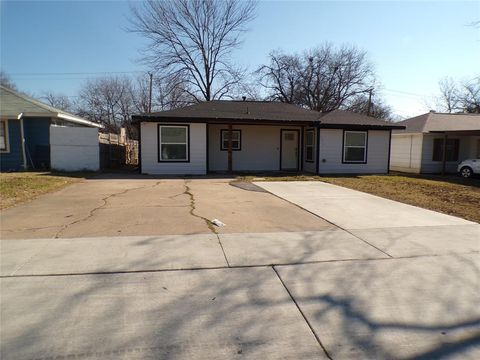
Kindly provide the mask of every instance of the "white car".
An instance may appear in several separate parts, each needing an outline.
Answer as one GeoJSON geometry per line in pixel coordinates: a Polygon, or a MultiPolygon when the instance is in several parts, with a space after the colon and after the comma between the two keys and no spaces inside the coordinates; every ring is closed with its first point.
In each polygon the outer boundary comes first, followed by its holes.
{"type": "Polygon", "coordinates": [[[463,161],[458,165],[457,170],[461,177],[468,178],[475,174],[479,175],[480,173],[480,159],[468,159],[463,161]]]}

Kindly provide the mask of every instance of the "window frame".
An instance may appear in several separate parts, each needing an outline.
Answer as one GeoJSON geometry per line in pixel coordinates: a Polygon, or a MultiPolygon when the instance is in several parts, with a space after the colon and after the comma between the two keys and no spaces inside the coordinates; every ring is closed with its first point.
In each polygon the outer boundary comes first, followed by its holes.
{"type": "Polygon", "coordinates": [[[368,158],[368,130],[364,131],[354,130],[344,130],[343,132],[342,153],[342,164],[367,164],[368,158]],[[363,146],[347,146],[346,143],[346,138],[348,133],[360,133],[365,135],[365,145],[363,146]],[[346,153],[346,148],[364,148],[364,159],[361,161],[353,161],[347,160],[345,159],[346,153]]]}
{"type": "Polygon", "coordinates": [[[315,147],[316,143],[315,134],[315,129],[313,128],[309,128],[305,130],[305,142],[304,146],[305,158],[305,162],[312,163],[316,162],[315,161],[315,147]],[[307,145],[307,133],[308,133],[311,132],[312,134],[312,143],[311,145],[307,145]],[[312,147],[312,158],[310,159],[308,159],[307,153],[307,147],[312,147]]]}
{"type": "Polygon", "coordinates": [[[157,129],[157,147],[158,163],[190,163],[190,124],[158,124],[157,129]],[[161,149],[162,145],[161,136],[161,130],[163,127],[178,128],[186,128],[186,143],[167,143],[165,144],[174,144],[181,145],[185,144],[186,148],[186,159],[162,159],[162,154],[161,149]]]}
{"type": "MultiPolygon", "coordinates": [[[[227,129],[221,129],[220,132],[220,151],[228,151],[228,146],[226,149],[223,145],[224,141],[224,135],[226,132],[227,134],[229,130],[227,129]]],[[[239,148],[234,148],[232,145],[232,151],[241,151],[242,149],[242,133],[241,129],[232,129],[232,135],[235,131],[236,132],[239,134],[239,148]]]]}
{"type": "Polygon", "coordinates": [[[445,161],[446,162],[457,162],[459,161],[460,145],[460,139],[456,138],[447,138],[447,139],[446,143],[444,138],[434,138],[432,144],[432,162],[443,162],[443,157],[444,147],[448,145],[449,140],[454,142],[453,146],[453,150],[452,159],[449,159],[448,146],[447,149],[445,161]],[[440,153],[438,158],[434,155],[437,155],[435,151],[435,144],[436,142],[440,142],[440,153]]]}
{"type": "Polygon", "coordinates": [[[0,149],[0,153],[10,153],[9,132],[8,123],[8,119],[0,119],[0,122],[4,128],[5,146],[5,148],[4,149],[0,149]]]}

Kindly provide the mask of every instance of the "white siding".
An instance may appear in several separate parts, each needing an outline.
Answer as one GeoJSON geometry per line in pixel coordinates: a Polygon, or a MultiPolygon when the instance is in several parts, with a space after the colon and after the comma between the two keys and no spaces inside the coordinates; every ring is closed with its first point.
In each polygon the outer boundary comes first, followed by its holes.
{"type": "Polygon", "coordinates": [[[99,170],[99,153],[98,128],[78,127],[68,127],[50,126],[50,133],[51,168],[64,171],[75,171],[86,170],[95,171],[99,170]]]}
{"type": "Polygon", "coordinates": [[[388,173],[388,164],[389,142],[390,132],[385,130],[368,130],[367,164],[342,164],[343,144],[343,130],[339,129],[320,129],[320,154],[319,173],[322,174],[373,173],[388,173]]]}
{"type": "Polygon", "coordinates": [[[393,134],[391,142],[390,165],[390,170],[414,173],[420,173],[421,169],[422,140],[423,136],[422,134],[393,134]]]}
{"type": "MultiPolygon", "coordinates": [[[[304,154],[304,158],[303,168],[305,172],[316,173],[316,165],[317,149],[316,145],[317,139],[317,134],[316,129],[313,129],[314,131],[314,145],[315,143],[314,150],[314,161],[312,162],[307,162],[306,160],[305,145],[303,149],[304,154]]],[[[304,132],[308,129],[312,129],[311,128],[305,128],[304,132]]],[[[305,138],[305,134],[304,135],[304,140],[305,138]]]]}
{"type": "MultiPolygon", "coordinates": [[[[232,151],[233,171],[278,171],[280,168],[280,129],[302,129],[299,127],[251,125],[234,125],[233,130],[241,130],[241,151],[232,151]]],[[[228,151],[221,151],[220,136],[221,129],[228,129],[228,125],[213,125],[209,125],[209,171],[227,171],[228,167],[228,151]]]]}
{"type": "MultiPolygon", "coordinates": [[[[422,173],[440,173],[442,170],[442,161],[433,161],[433,144],[435,138],[443,139],[443,134],[424,134],[424,137],[422,150],[422,173]]],[[[458,161],[450,161],[446,162],[446,172],[456,173],[457,169],[457,166],[462,160],[474,157],[474,152],[472,152],[472,147],[471,142],[476,137],[468,136],[455,136],[449,135],[448,139],[459,139],[459,156],[458,161]]]]}
{"type": "MultiPolygon", "coordinates": [[[[158,162],[158,127],[159,123],[149,122],[143,122],[141,125],[141,163],[142,173],[147,174],[184,175],[201,175],[206,174],[206,124],[202,123],[197,123],[183,124],[190,126],[190,162],[158,162]]],[[[162,122],[162,126],[170,124],[162,122]]]]}

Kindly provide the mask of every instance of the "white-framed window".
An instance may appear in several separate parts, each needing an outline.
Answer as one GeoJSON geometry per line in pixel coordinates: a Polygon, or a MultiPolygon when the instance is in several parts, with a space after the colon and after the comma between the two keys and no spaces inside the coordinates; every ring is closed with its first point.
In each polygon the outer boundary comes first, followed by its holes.
{"type": "MultiPolygon", "coordinates": [[[[241,130],[232,130],[232,150],[235,151],[240,151],[241,149],[241,130]]],[[[221,151],[228,150],[229,130],[227,129],[222,129],[221,132],[221,151]]]]}
{"type": "Polygon", "coordinates": [[[189,125],[158,125],[158,162],[189,162],[189,125]]]}
{"type": "Polygon", "coordinates": [[[9,148],[8,129],[8,124],[7,120],[0,120],[0,152],[4,153],[9,152],[9,148]]]}
{"type": "Polygon", "coordinates": [[[315,133],[314,129],[307,129],[305,132],[305,161],[310,162],[314,162],[315,154],[314,156],[315,143],[315,139],[314,137],[315,133]]]}
{"type": "Polygon", "coordinates": [[[343,163],[367,163],[367,139],[368,133],[365,131],[344,131],[343,148],[343,163]]]}

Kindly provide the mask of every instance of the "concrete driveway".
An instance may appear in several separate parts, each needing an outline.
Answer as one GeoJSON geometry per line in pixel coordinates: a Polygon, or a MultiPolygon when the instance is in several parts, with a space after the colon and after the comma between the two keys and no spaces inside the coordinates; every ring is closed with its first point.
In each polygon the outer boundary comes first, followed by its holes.
{"type": "Polygon", "coordinates": [[[479,225],[417,208],[408,209],[402,204],[374,199],[346,189],[325,187],[320,183],[258,183],[273,194],[248,191],[233,187],[223,180],[91,180],[2,213],[3,224],[10,226],[1,242],[1,334],[1,359],[95,358],[116,359],[213,359],[238,358],[259,359],[432,359],[443,358],[480,359],[480,290],[479,225]],[[35,212],[50,211],[52,205],[73,211],[74,220],[60,216],[61,211],[53,212],[57,219],[35,212]],[[36,225],[42,218],[53,226],[42,230],[14,227],[11,218],[27,226],[36,225]],[[222,228],[209,228],[204,220],[218,217],[228,225],[222,228]],[[357,228],[358,218],[366,217],[370,225],[357,228]],[[348,204],[361,201],[361,213],[348,204]],[[33,216],[35,220],[20,220],[23,212],[33,216]],[[414,226],[397,218],[407,219],[410,211],[414,226]],[[51,239],[38,239],[40,233],[51,239]],[[140,220],[147,228],[136,225],[140,220]],[[138,197],[142,202],[131,204],[138,197]]]}
{"type": "Polygon", "coordinates": [[[113,236],[164,235],[187,235],[211,232],[205,220],[219,219],[229,226],[216,229],[221,233],[292,231],[312,231],[332,228],[331,224],[283,200],[263,192],[246,191],[229,185],[230,179],[155,179],[140,176],[129,179],[116,178],[97,178],[83,181],[51,194],[44,195],[32,201],[1,212],[1,239],[53,238],[65,238],[113,236]]]}

